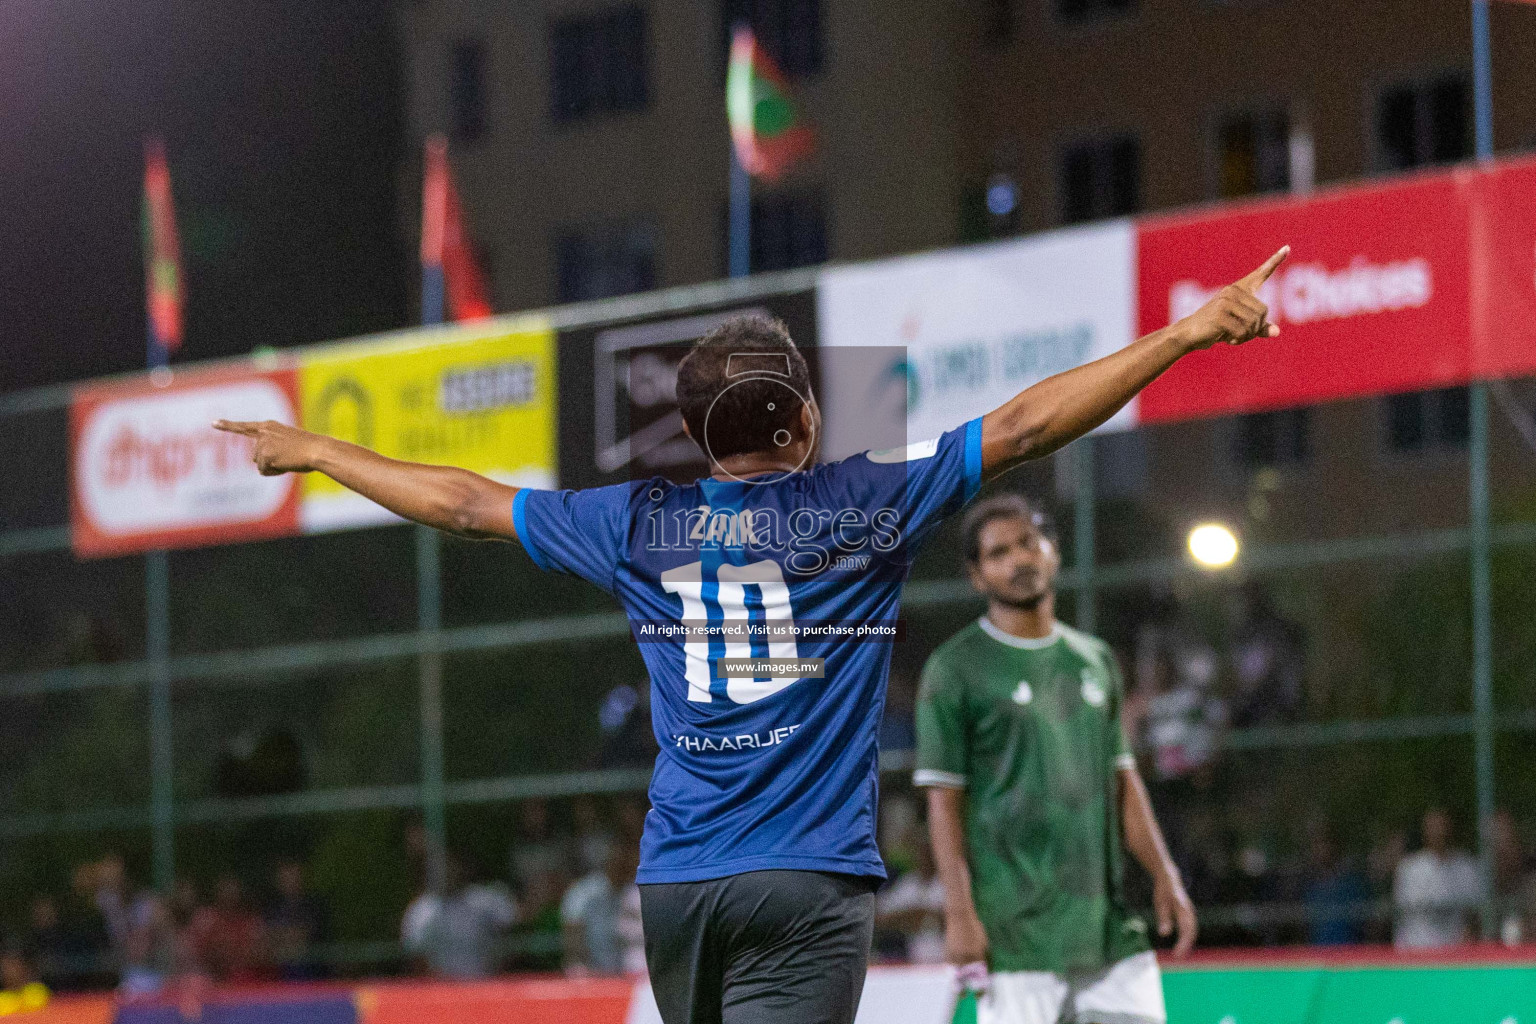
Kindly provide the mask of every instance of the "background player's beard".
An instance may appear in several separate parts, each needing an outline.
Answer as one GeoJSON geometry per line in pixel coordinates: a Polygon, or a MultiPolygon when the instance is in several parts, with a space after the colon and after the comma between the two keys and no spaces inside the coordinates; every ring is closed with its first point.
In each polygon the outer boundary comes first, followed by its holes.
{"type": "Polygon", "coordinates": [[[995,592],[990,596],[999,603],[1012,608],[1025,611],[1036,611],[1051,591],[1049,580],[1037,569],[1030,569],[1019,573],[1011,583],[1016,590],[1027,591],[1026,596],[1018,598],[1007,592],[995,592]]]}
{"type": "Polygon", "coordinates": [[[1005,595],[997,594],[993,595],[993,599],[999,603],[1011,608],[1024,611],[1036,611],[1049,593],[1049,588],[1044,588],[1024,599],[1015,599],[1005,595]]]}

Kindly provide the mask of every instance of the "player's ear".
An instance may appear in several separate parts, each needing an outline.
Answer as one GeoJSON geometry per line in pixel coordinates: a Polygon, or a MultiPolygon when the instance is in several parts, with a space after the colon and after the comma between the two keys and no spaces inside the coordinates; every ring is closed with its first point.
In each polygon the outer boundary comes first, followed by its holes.
{"type": "Polygon", "coordinates": [[[984,583],[979,571],[979,564],[967,558],[963,563],[965,568],[967,578],[970,585],[976,592],[983,595],[987,593],[984,583]]]}
{"type": "Polygon", "coordinates": [[[814,442],[818,439],[822,420],[820,411],[814,395],[808,395],[806,400],[802,405],[800,417],[803,436],[809,441],[814,442]]]}
{"type": "Polygon", "coordinates": [[[682,425],[683,427],[683,433],[691,440],[695,440],[685,418],[682,425]]]}

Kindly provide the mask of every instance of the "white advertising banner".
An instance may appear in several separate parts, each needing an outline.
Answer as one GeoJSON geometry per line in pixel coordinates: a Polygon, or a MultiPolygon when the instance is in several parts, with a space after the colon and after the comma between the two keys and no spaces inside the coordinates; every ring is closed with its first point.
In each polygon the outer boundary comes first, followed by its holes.
{"type": "MultiPolygon", "coordinates": [[[[1134,339],[1136,326],[1136,230],[1131,221],[1116,221],[1009,241],[830,269],[817,282],[825,454],[831,458],[934,436],[998,406],[1041,379],[1116,351],[1134,339]]],[[[1101,429],[1128,429],[1136,424],[1134,402],[1101,429]]]]}
{"type": "Polygon", "coordinates": [[[185,546],[288,535],[296,530],[297,478],[260,476],[251,460],[251,442],[246,438],[212,429],[214,419],[274,420],[294,425],[298,418],[291,372],[231,371],[186,375],[159,385],[146,378],[83,388],[76,392],[71,412],[73,440],[72,525],[75,551],[83,555],[111,555],[169,546],[185,546]]]}

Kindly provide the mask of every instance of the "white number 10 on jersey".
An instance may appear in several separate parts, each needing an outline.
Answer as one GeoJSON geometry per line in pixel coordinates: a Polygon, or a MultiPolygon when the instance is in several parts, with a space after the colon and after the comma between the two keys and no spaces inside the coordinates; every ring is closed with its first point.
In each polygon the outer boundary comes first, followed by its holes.
{"type": "MultiPolygon", "coordinates": [[[[768,658],[798,658],[797,642],[793,639],[794,621],[789,592],[779,564],[769,559],[746,565],[721,565],[714,571],[715,581],[706,581],[702,562],[697,561],[662,572],[660,579],[664,590],[681,597],[683,622],[719,624],[704,601],[703,592],[706,582],[718,583],[717,603],[725,626],[750,624],[755,621],[768,625],[776,638],[788,635],[790,639],[771,639],[768,645],[768,658]],[[755,588],[762,608],[747,607],[748,586],[755,588]]],[[[710,641],[706,636],[695,637],[689,634],[684,646],[688,701],[711,703],[710,641]]],[[[765,680],[738,678],[726,679],[726,696],[735,703],[746,704],[765,698],[796,682],[799,677],[772,677],[765,680]]],[[[753,658],[750,639],[731,639],[724,644],[724,658],[753,658]]]]}

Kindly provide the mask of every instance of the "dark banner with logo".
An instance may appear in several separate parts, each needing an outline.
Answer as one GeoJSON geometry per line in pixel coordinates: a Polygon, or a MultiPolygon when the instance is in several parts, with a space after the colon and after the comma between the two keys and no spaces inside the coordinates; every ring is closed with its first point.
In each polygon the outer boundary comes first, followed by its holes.
{"type": "Polygon", "coordinates": [[[730,317],[755,312],[780,318],[808,359],[814,387],[819,379],[815,355],[817,306],[814,289],[560,331],[558,338],[559,411],[558,416],[558,471],[561,487],[583,488],[658,476],[685,483],[705,474],[706,463],[697,445],[684,434],[675,394],[677,367],[691,345],[730,317]]]}

